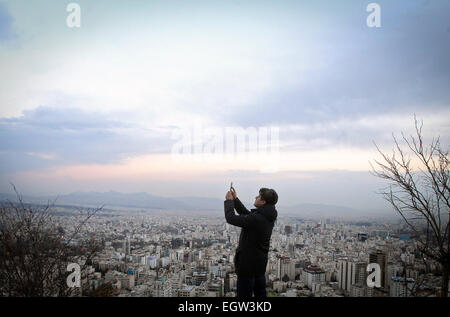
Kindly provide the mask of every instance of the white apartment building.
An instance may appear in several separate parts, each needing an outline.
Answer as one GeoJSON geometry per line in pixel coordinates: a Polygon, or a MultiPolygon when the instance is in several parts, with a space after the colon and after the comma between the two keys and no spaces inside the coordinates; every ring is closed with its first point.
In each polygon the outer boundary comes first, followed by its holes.
{"type": "Polygon", "coordinates": [[[313,289],[312,288],[313,283],[322,284],[326,283],[325,282],[325,271],[324,271],[320,268],[314,265],[311,265],[306,268],[305,268],[303,272],[304,282],[308,287],[309,289],[313,289]]]}

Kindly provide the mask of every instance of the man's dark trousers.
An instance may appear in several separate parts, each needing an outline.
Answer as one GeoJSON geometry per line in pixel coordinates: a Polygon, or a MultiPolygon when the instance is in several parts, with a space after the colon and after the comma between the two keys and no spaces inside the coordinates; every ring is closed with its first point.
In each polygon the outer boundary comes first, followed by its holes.
{"type": "Polygon", "coordinates": [[[237,297],[239,298],[252,297],[253,293],[255,297],[266,297],[266,284],[265,275],[255,277],[246,277],[238,276],[237,283],[237,297]]]}

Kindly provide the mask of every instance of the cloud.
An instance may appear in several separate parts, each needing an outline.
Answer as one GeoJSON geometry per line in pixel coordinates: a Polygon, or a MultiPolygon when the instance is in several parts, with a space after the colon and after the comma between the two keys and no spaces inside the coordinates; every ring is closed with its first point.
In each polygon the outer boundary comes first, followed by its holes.
{"type": "Polygon", "coordinates": [[[13,24],[14,20],[10,14],[9,15],[8,9],[4,3],[0,3],[0,44],[3,42],[9,41],[14,39],[17,38],[17,34],[14,30],[13,24]]]}
{"type": "Polygon", "coordinates": [[[117,120],[111,119],[106,114],[99,112],[89,112],[74,108],[58,108],[41,106],[32,110],[24,111],[22,117],[0,118],[0,150],[1,172],[10,172],[62,165],[95,163],[100,164],[119,162],[126,157],[138,154],[149,153],[168,152],[170,148],[166,141],[170,134],[170,129],[158,129],[146,128],[117,120]]]}
{"type": "Polygon", "coordinates": [[[15,39],[17,36],[13,28],[13,19],[11,15],[9,14],[8,9],[4,3],[0,3],[0,43],[13,39],[15,39]]]}
{"type": "MultiPolygon", "coordinates": [[[[161,154],[170,158],[171,149],[179,140],[172,138],[177,126],[143,126],[136,122],[117,119],[116,113],[89,112],[74,108],[61,108],[41,106],[35,109],[24,111],[22,117],[0,118],[0,174],[10,173],[41,169],[68,166],[90,166],[98,171],[104,164],[106,174],[112,173],[108,166],[116,166],[123,176],[134,175],[133,171],[141,173],[155,169],[150,164],[153,154],[161,154]]],[[[334,168],[362,170],[366,168],[368,159],[372,157],[375,150],[373,140],[380,146],[392,146],[392,131],[399,136],[400,132],[413,133],[413,116],[395,116],[382,114],[378,116],[368,116],[355,119],[337,119],[322,123],[300,124],[288,124],[280,126],[280,170],[292,168],[321,169],[334,168]],[[335,157],[331,162],[330,155],[335,157]]],[[[424,115],[424,133],[427,138],[435,137],[440,133],[442,143],[450,139],[450,129],[446,119],[450,114],[446,112],[424,115]]],[[[199,169],[220,170],[226,166],[220,161],[213,160],[200,164],[199,169]]],[[[262,163],[256,159],[241,162],[236,159],[232,166],[246,168],[262,163]]],[[[175,169],[182,174],[193,166],[180,166],[175,169]]],[[[160,168],[170,168],[171,164],[159,162],[160,168]]],[[[93,172],[85,172],[80,174],[95,176],[93,172]]],[[[202,138],[203,146],[209,140],[202,138]]],[[[201,126],[204,130],[212,126],[201,126]]]]}
{"type": "MultiPolygon", "coordinates": [[[[375,149],[374,142],[379,146],[391,148],[393,144],[393,133],[397,138],[401,138],[401,133],[407,135],[415,135],[414,122],[414,115],[409,113],[408,114],[398,113],[381,113],[377,115],[368,114],[355,118],[338,118],[324,122],[297,124],[284,124],[280,125],[280,149],[283,151],[304,151],[345,147],[352,147],[363,150],[371,150],[375,149]]],[[[450,143],[450,126],[447,119],[450,115],[450,109],[441,109],[440,111],[432,112],[422,112],[417,114],[417,119],[423,122],[423,137],[425,142],[429,142],[434,137],[440,137],[442,144],[450,143]]]]}
{"type": "Polygon", "coordinates": [[[45,160],[55,160],[56,158],[57,157],[53,154],[42,153],[28,152],[27,155],[35,156],[45,160]]]}
{"type": "Polygon", "coordinates": [[[450,59],[448,54],[450,47],[447,13],[450,9],[450,3],[434,2],[426,6],[420,6],[418,2],[380,2],[383,9],[382,17],[383,25],[379,30],[370,29],[357,20],[364,17],[362,9],[359,14],[355,7],[349,8],[352,15],[333,16],[333,20],[345,17],[352,21],[338,23],[332,27],[325,22],[326,27],[314,30],[315,41],[302,41],[302,32],[283,51],[291,53],[283,57],[283,67],[278,75],[274,85],[259,99],[226,117],[225,120],[243,125],[252,124],[294,124],[322,123],[339,119],[355,119],[365,116],[393,113],[397,115],[411,115],[415,112],[434,112],[448,108],[450,77],[450,59]],[[309,68],[300,68],[305,63],[309,64],[309,68]],[[313,57],[304,52],[314,53],[313,57]]]}

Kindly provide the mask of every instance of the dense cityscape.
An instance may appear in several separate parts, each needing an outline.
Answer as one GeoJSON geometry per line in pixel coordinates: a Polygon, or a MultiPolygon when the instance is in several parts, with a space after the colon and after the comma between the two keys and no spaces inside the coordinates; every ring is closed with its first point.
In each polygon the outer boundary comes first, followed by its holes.
{"type": "MultiPolygon", "coordinates": [[[[223,216],[169,211],[117,210],[98,214],[86,223],[84,234],[95,233],[102,248],[89,263],[79,262],[87,268],[82,272],[81,287],[74,290],[74,296],[164,297],[235,297],[237,277],[234,271],[233,257],[238,243],[240,228],[227,224],[223,216]]],[[[269,297],[380,297],[439,296],[441,278],[439,265],[422,257],[416,248],[416,243],[400,219],[391,221],[344,221],[327,218],[312,220],[280,215],[276,222],[272,235],[266,274],[267,292],[269,297]],[[368,263],[378,263],[381,269],[381,287],[367,287],[368,263]]],[[[64,236],[69,236],[79,218],[71,216],[60,216],[64,236]]]]}

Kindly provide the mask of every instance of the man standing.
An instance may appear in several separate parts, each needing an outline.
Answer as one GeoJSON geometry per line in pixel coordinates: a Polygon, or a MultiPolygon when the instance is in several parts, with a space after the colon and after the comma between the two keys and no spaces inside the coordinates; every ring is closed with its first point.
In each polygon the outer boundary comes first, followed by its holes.
{"type": "Polygon", "coordinates": [[[274,189],[262,188],[259,191],[259,195],[255,197],[254,205],[256,209],[247,210],[238,198],[235,190],[232,188],[226,195],[226,199],[224,203],[225,217],[228,223],[242,228],[239,240],[239,243],[234,260],[235,268],[237,275],[237,297],[250,297],[254,294],[255,297],[266,297],[266,288],[265,273],[268,260],[268,253],[270,245],[270,240],[275,221],[277,217],[277,211],[274,207],[278,200],[278,196],[274,189]],[[239,215],[234,214],[235,208],[239,215]]]}

